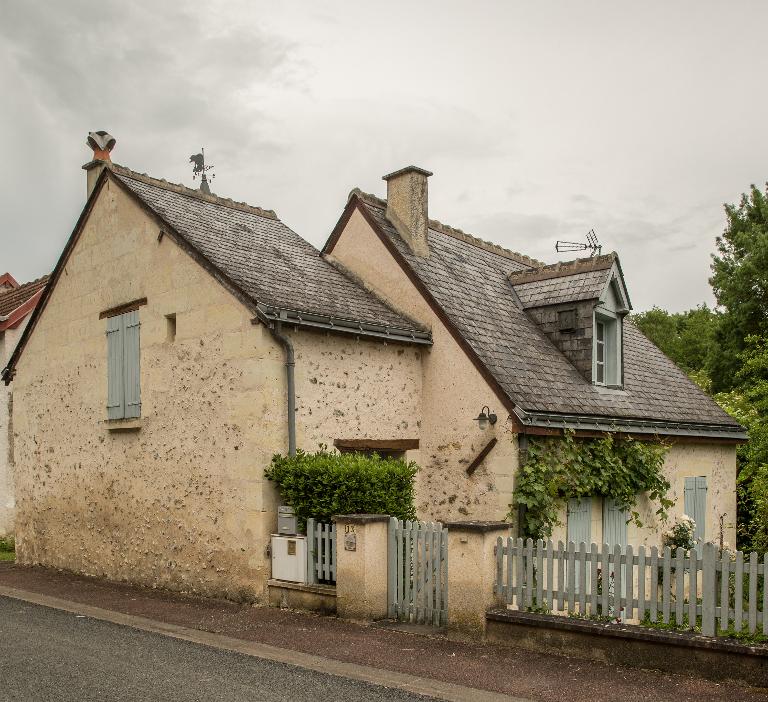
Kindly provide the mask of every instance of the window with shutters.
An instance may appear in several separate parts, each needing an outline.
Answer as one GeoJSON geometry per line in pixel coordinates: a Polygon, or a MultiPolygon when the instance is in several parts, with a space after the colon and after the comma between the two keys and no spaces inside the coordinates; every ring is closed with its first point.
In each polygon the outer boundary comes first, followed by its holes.
{"type": "Polygon", "coordinates": [[[140,326],[138,309],[107,318],[107,352],[108,384],[107,411],[109,420],[137,418],[141,416],[140,385],[140,343],[139,334],[140,326]]]}
{"type": "Polygon", "coordinates": [[[684,509],[685,513],[695,521],[694,540],[703,544],[705,537],[706,511],[707,480],[705,476],[699,476],[697,477],[686,477],[684,484],[684,509]]]}

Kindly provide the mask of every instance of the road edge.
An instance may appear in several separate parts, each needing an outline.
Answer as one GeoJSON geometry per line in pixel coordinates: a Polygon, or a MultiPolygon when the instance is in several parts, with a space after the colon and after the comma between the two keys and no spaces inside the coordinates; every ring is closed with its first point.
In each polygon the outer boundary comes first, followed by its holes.
{"type": "Polygon", "coordinates": [[[526,699],[441,681],[343,661],[199,630],[75,602],[33,592],[0,585],[0,596],[63,611],[182,640],[201,645],[284,664],[317,672],[355,680],[449,702],[532,702],[526,699]]]}

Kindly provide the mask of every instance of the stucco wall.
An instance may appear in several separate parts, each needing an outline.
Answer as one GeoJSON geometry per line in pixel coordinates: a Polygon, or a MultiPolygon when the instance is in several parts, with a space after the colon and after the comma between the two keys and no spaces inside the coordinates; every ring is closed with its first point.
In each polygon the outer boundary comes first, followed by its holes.
{"type": "MultiPolygon", "coordinates": [[[[670,508],[668,524],[664,523],[655,513],[658,506],[652,503],[644,496],[639,499],[637,507],[643,527],[639,527],[633,522],[629,522],[627,533],[629,543],[633,545],[660,546],[662,533],[676,517],[684,514],[684,482],[686,477],[706,476],[707,482],[705,540],[719,541],[719,517],[724,513],[724,540],[735,548],[736,500],[735,484],[737,471],[735,446],[725,444],[687,443],[678,440],[671,447],[665,459],[664,473],[671,485],[668,496],[675,504],[670,508]]],[[[592,542],[603,543],[602,502],[601,498],[593,498],[591,517],[592,542]]],[[[567,541],[566,511],[564,507],[560,514],[561,524],[553,531],[553,539],[567,541]]]]}
{"type": "MultiPolygon", "coordinates": [[[[13,387],[0,382],[0,536],[12,534],[14,530],[15,502],[12,459],[13,459],[11,428],[11,398],[13,387]]],[[[0,334],[0,369],[5,366],[17,344],[20,337],[29,320],[29,315],[15,328],[6,330],[0,334]]]]}
{"type": "Polygon", "coordinates": [[[331,256],[397,309],[428,326],[432,331],[434,346],[423,353],[420,470],[417,479],[417,510],[420,518],[445,520],[477,519],[503,519],[509,510],[518,458],[517,437],[505,411],[491,389],[452,336],[394,260],[360,213],[354,211],[331,256]],[[499,442],[471,477],[466,474],[466,468],[494,435],[499,442]],[[474,419],[485,404],[500,417],[495,427],[481,430],[474,419]]]}
{"type": "MultiPolygon", "coordinates": [[[[259,596],[269,575],[268,536],[275,527],[276,492],[262,477],[272,454],[287,450],[284,354],[264,326],[251,324],[252,314],[167,236],[158,242],[159,227],[114,183],[106,184],[18,365],[14,388],[14,431],[16,444],[18,557],[22,563],[41,563],[111,578],[217,594],[259,596]],[[142,418],[138,431],[115,432],[106,424],[106,324],[98,312],[145,296],[149,302],[140,308],[142,418]],[[168,340],[166,315],[176,314],[176,340],[168,340]]],[[[412,438],[403,419],[418,416],[420,352],[413,348],[302,332],[293,334],[297,352],[298,445],[309,450],[355,431],[371,438],[412,438]]]]}

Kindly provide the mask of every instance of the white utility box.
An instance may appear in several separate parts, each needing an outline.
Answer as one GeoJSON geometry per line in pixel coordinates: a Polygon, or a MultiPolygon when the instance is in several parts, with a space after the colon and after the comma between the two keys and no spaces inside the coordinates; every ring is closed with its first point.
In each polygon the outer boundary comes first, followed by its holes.
{"type": "Polygon", "coordinates": [[[306,536],[290,536],[273,534],[271,538],[272,564],[272,578],[291,582],[306,583],[307,549],[306,536]]]}

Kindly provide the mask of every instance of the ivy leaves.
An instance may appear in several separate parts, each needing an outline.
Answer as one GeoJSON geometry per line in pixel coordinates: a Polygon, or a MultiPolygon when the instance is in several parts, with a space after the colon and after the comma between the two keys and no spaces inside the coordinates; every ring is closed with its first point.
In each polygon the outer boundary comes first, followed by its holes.
{"type": "Polygon", "coordinates": [[[657,514],[664,518],[672,502],[666,498],[670,485],[662,473],[667,446],[661,443],[643,442],[610,434],[595,440],[576,440],[573,430],[567,430],[563,437],[530,438],[524,463],[519,470],[513,506],[525,506],[522,529],[526,535],[536,538],[543,538],[551,535],[553,527],[558,524],[558,512],[568,498],[596,495],[614,498],[620,507],[631,510],[631,519],[641,527],[639,511],[630,509],[635,505],[638,494],[647,493],[650,500],[658,504],[657,514]]]}

